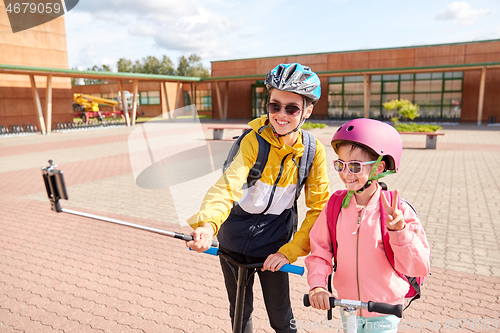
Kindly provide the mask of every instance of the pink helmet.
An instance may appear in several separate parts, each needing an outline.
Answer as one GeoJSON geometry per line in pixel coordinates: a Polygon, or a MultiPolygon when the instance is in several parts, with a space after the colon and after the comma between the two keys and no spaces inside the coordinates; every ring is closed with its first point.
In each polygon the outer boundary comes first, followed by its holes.
{"type": "Polygon", "coordinates": [[[385,157],[387,170],[391,170],[398,171],[402,152],[402,140],[395,128],[388,124],[377,120],[362,118],[358,118],[347,122],[340,127],[334,135],[332,139],[331,144],[335,151],[338,152],[337,145],[342,141],[349,141],[369,148],[377,154],[385,157]]]}

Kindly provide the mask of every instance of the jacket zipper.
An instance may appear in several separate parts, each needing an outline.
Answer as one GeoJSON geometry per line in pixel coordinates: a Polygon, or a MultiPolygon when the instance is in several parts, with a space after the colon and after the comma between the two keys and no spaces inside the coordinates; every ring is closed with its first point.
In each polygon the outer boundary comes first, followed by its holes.
{"type": "Polygon", "coordinates": [[[265,209],[261,214],[265,214],[269,209],[272,203],[277,185],[279,182],[282,176],[284,167],[284,164],[287,157],[293,153],[288,153],[290,154],[285,155],[281,162],[280,167],[280,171],[276,180],[274,183],[270,197],[267,207],[265,209]]]}
{"type": "Polygon", "coordinates": [[[269,209],[272,203],[274,196],[276,187],[280,180],[283,172],[285,160],[292,153],[289,153],[282,159],[280,167],[280,171],[276,180],[274,183],[273,187],[268,204],[264,211],[263,212],[258,215],[260,215],[255,224],[251,226],[250,234],[246,244],[245,246],[244,253],[247,251],[249,244],[253,239],[256,226],[256,224],[260,222],[261,216],[266,213],[269,209]]]}
{"type": "MultiPolygon", "coordinates": [[[[356,278],[357,284],[358,300],[362,301],[361,300],[360,290],[359,273],[359,236],[361,220],[361,215],[363,211],[362,209],[358,214],[357,223],[357,229],[356,233],[357,237],[356,250],[356,278]]],[[[362,316],[362,310],[360,310],[360,316],[362,316]]]]}

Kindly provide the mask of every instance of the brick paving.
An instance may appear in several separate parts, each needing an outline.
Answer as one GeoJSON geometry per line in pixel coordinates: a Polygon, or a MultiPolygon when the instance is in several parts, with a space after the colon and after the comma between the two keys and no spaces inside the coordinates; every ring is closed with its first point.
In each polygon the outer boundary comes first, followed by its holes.
{"type": "MultiPolygon", "coordinates": [[[[205,179],[184,193],[166,190],[146,190],[135,185],[128,152],[128,138],[133,128],[123,128],[0,138],[0,196],[2,203],[0,210],[0,332],[231,332],[227,303],[217,257],[190,252],[181,241],[159,235],[68,214],[51,212],[39,169],[51,158],[64,172],[70,200],[61,202],[63,207],[106,216],[152,227],[189,233],[191,229],[181,226],[171,193],[185,195],[193,201],[187,209],[195,209],[211,180],[205,179]]],[[[474,332],[498,332],[492,325],[499,321],[500,305],[500,222],[497,218],[500,214],[500,127],[445,126],[434,150],[424,150],[425,138],[403,137],[404,149],[400,174],[385,178],[390,189],[398,189],[417,209],[425,227],[432,250],[432,275],[426,279],[423,299],[414,302],[405,313],[400,332],[454,332],[458,330],[474,332]]],[[[291,275],[291,293],[297,327],[303,332],[336,332],[340,324],[338,310],[331,322],[326,322],[324,312],[302,307],[302,294],[308,290],[306,277],[291,275]]],[[[254,320],[254,332],[271,332],[257,281],[254,320]]],[[[326,129],[312,131],[326,146],[339,124],[331,123],[326,129]]],[[[341,188],[340,180],[328,163],[332,191],[341,188]]],[[[202,123],[206,138],[211,139],[210,123],[202,123]]],[[[327,160],[334,160],[333,150],[327,146],[327,160]]],[[[242,132],[226,130],[227,139],[242,132]]],[[[181,124],[174,130],[182,130],[181,124]]]]}

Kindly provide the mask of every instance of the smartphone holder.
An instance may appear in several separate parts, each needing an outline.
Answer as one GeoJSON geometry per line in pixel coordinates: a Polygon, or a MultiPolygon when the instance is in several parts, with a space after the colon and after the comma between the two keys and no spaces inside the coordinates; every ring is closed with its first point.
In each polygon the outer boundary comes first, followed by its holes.
{"type": "Polygon", "coordinates": [[[57,165],[54,165],[52,160],[49,160],[49,166],[45,167],[42,167],[42,173],[48,197],[51,203],[51,210],[58,212],[62,212],[62,209],[59,203],[59,200],[62,199],[68,200],[68,196],[64,180],[63,173],[61,170],[56,170],[57,165]]]}

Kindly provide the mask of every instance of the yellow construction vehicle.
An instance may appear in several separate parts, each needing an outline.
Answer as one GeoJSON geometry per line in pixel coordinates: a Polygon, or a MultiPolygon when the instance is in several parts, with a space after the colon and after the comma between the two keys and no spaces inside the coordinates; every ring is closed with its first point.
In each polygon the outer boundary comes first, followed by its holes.
{"type": "Polygon", "coordinates": [[[108,99],[85,94],[79,93],[75,93],[74,96],[73,108],[74,112],[74,116],[81,118],[84,123],[88,124],[89,118],[98,118],[102,121],[106,117],[111,117],[115,118],[118,116],[124,118],[124,114],[121,110],[117,110],[114,108],[119,107],[120,103],[117,101],[108,99]],[[99,111],[99,104],[113,107],[113,111],[99,111]]]}

